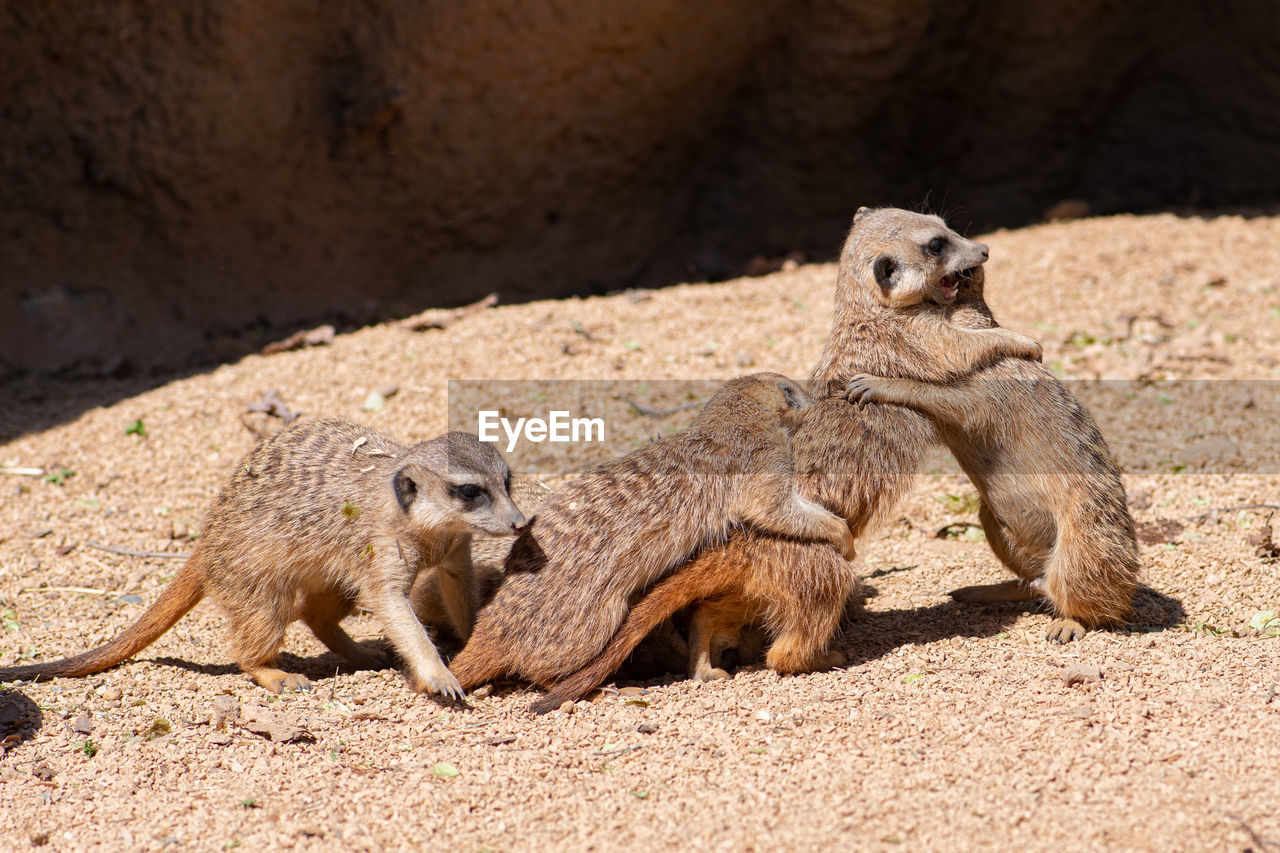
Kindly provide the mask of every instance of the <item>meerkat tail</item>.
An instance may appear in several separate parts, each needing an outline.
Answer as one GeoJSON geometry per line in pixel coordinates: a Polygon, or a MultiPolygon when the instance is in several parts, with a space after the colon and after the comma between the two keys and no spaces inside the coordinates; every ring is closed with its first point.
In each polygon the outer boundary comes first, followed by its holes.
{"type": "Polygon", "coordinates": [[[714,570],[702,571],[695,570],[679,572],[659,582],[635,605],[606,648],[583,668],[554,685],[550,691],[531,705],[530,710],[536,714],[543,714],[555,709],[565,702],[583,698],[619,668],[634,649],[650,632],[679,610],[695,601],[712,596],[722,591],[724,585],[721,574],[714,570]]]}
{"type": "Polygon", "coordinates": [[[29,680],[57,677],[75,677],[101,672],[133,656],[151,644],[169,629],[204,597],[204,574],[198,567],[188,561],[164,591],[159,599],[132,625],[110,642],[91,650],[65,659],[44,663],[0,669],[0,681],[29,680]]]}
{"type": "Polygon", "coordinates": [[[500,660],[490,656],[492,643],[486,641],[485,636],[481,631],[475,631],[460,652],[449,662],[448,667],[463,689],[468,691],[506,675],[512,669],[510,660],[505,657],[500,660]]]}

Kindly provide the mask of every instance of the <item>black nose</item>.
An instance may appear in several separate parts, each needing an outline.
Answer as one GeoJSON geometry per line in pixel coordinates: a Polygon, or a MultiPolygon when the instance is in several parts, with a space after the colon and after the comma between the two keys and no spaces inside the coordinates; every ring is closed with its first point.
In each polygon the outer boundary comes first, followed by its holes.
{"type": "Polygon", "coordinates": [[[976,243],[975,245],[979,252],[984,263],[989,257],[989,248],[986,244],[980,243],[976,243]]]}

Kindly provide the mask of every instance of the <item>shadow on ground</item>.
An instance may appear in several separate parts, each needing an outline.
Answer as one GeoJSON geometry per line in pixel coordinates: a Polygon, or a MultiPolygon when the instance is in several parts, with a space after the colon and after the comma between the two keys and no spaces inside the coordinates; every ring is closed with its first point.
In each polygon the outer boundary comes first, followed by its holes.
{"type": "Polygon", "coordinates": [[[18,689],[2,689],[0,693],[0,760],[5,753],[31,737],[43,726],[43,714],[37,704],[18,689]]]}

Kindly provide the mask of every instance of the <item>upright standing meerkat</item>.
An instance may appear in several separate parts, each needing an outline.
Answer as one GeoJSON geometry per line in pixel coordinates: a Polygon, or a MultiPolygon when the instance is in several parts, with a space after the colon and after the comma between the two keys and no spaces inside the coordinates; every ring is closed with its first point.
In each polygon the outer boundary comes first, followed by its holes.
{"type": "Polygon", "coordinates": [[[451,663],[451,669],[465,689],[511,673],[545,686],[585,665],[604,648],[626,616],[632,597],[703,547],[725,541],[734,529],[745,524],[786,537],[828,541],[852,556],[852,537],[844,520],[798,494],[788,433],[813,401],[798,384],[778,374],[760,373],[728,381],[710,400],[686,430],[594,467],[552,495],[518,538],[507,560],[507,575],[491,602],[480,610],[471,640],[451,663]]]}
{"type": "Polygon", "coordinates": [[[410,605],[409,591],[420,570],[437,565],[444,608],[455,631],[464,637],[474,618],[475,597],[469,550],[471,533],[514,534],[526,521],[508,494],[510,471],[496,449],[457,431],[407,447],[384,434],[342,419],[303,421],[262,442],[242,460],[209,509],[195,551],[157,601],[130,627],[106,645],[67,659],[0,670],[0,680],[87,675],[112,667],[151,644],[208,594],[225,610],[234,659],[258,684],[274,692],[310,687],[304,676],[282,672],[276,663],[287,625],[300,617],[326,646],[359,668],[382,664],[383,655],[352,640],[339,623],[359,602],[380,618],[394,648],[408,664],[416,689],[456,697],[463,694],[410,605]]]}
{"type": "MultiPolygon", "coordinates": [[[[909,490],[926,450],[939,439],[931,421],[911,409],[885,406],[856,409],[845,401],[845,386],[857,374],[874,372],[935,382],[951,381],[1004,358],[1040,359],[1041,349],[1036,341],[998,328],[960,328],[950,322],[950,310],[964,281],[981,275],[989,248],[960,236],[938,218],[896,209],[859,209],[841,253],[832,325],[811,382],[818,400],[791,437],[801,494],[841,515],[859,538],[879,523],[909,490]]],[[[718,592],[713,613],[691,616],[694,627],[714,625],[720,635],[732,630],[732,608],[741,605],[743,620],[756,615],[761,600],[753,590],[767,592],[762,622],[775,639],[766,656],[767,666],[783,674],[831,667],[841,659],[825,649],[858,585],[850,566],[829,545],[757,535],[736,535],[723,545],[707,548],[675,571],[691,576],[684,585],[671,582],[669,595],[646,607],[642,614],[679,600],[684,592],[743,577],[741,600],[718,592]]],[[[711,673],[710,662],[694,661],[693,673],[711,673]]],[[[593,674],[608,665],[591,663],[593,674]]]]}
{"type": "MultiPolygon", "coordinates": [[[[848,385],[849,397],[861,404],[878,403],[908,406],[927,415],[980,494],[979,517],[993,552],[1018,578],[1010,582],[960,589],[951,594],[963,602],[1023,601],[1045,596],[1059,617],[1050,624],[1046,638],[1057,643],[1083,637],[1085,628],[1117,624],[1129,613],[1140,567],[1133,526],[1120,473],[1092,416],[1043,364],[1006,358],[969,376],[944,384],[858,374],[848,385]]],[[[983,298],[983,277],[978,274],[963,284],[951,321],[971,329],[995,326],[995,320],[983,298]]]]}

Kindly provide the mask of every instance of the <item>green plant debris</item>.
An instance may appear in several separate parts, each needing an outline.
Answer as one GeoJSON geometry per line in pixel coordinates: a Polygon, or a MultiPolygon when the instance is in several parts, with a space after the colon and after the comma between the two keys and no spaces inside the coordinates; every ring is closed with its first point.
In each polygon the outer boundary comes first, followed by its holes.
{"type": "Polygon", "coordinates": [[[14,610],[8,608],[0,609],[0,622],[6,632],[16,632],[20,630],[20,625],[16,618],[16,614],[14,610]]]}
{"type": "Polygon", "coordinates": [[[142,419],[137,419],[130,423],[125,430],[126,435],[133,435],[142,438],[146,438],[148,434],[144,423],[142,419]]]}
{"type": "Polygon", "coordinates": [[[92,758],[98,753],[98,746],[90,739],[85,741],[81,748],[81,749],[85,756],[92,758]]]}
{"type": "Polygon", "coordinates": [[[63,486],[68,480],[76,475],[75,471],[64,466],[60,466],[55,470],[51,471],[44,476],[44,481],[59,486],[63,486]]]}
{"type": "Polygon", "coordinates": [[[241,801],[240,804],[244,809],[252,809],[261,808],[261,805],[256,798],[248,798],[241,801]]]}
{"type": "Polygon", "coordinates": [[[921,673],[914,673],[903,677],[902,681],[904,684],[908,684],[923,678],[925,674],[921,673]]]}
{"type": "Polygon", "coordinates": [[[156,717],[146,731],[147,739],[153,739],[167,735],[171,733],[172,727],[168,720],[162,717],[156,717]]]}
{"type": "Polygon", "coordinates": [[[452,764],[445,762],[438,762],[433,766],[432,773],[436,778],[445,779],[452,779],[461,775],[460,771],[452,764]]]}
{"type": "Polygon", "coordinates": [[[343,516],[349,519],[355,519],[359,517],[362,511],[356,504],[349,500],[344,500],[341,506],[341,512],[343,516]]]}
{"type": "Polygon", "coordinates": [[[951,513],[964,515],[975,514],[979,511],[980,501],[979,496],[975,493],[970,493],[963,495],[948,494],[941,496],[935,496],[935,500],[942,504],[951,513]]]}
{"type": "Polygon", "coordinates": [[[1274,611],[1268,610],[1256,613],[1249,621],[1249,628],[1256,632],[1260,637],[1269,638],[1280,637],[1280,616],[1274,611]]]}

